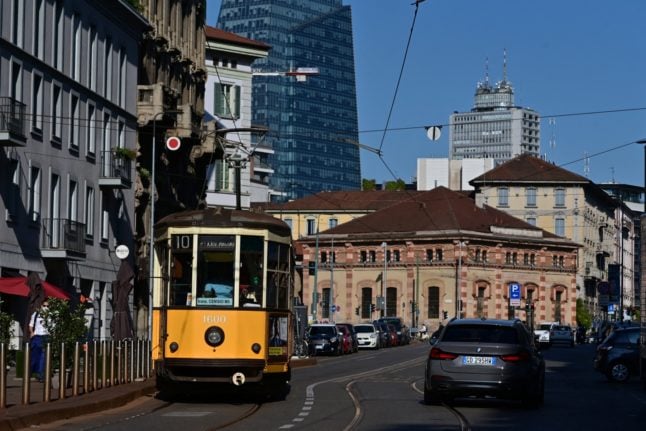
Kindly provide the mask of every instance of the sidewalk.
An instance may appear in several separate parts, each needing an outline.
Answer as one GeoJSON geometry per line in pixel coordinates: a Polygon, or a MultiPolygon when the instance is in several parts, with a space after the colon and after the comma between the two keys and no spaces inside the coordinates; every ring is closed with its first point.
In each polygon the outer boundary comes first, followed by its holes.
{"type": "Polygon", "coordinates": [[[146,380],[121,384],[84,393],[80,388],[78,396],[73,396],[71,388],[66,389],[66,398],[60,400],[58,388],[52,388],[49,402],[43,402],[44,384],[34,380],[30,381],[30,404],[22,404],[23,391],[22,380],[15,377],[15,373],[11,370],[7,376],[6,407],[0,410],[0,431],[19,429],[105,410],[122,406],[142,396],[153,394],[155,390],[155,381],[153,377],[146,380]]]}
{"type": "MultiPolygon", "coordinates": [[[[51,401],[43,403],[44,384],[34,380],[30,381],[30,404],[22,404],[23,389],[21,379],[15,377],[15,369],[11,369],[7,376],[6,407],[0,410],[0,431],[11,431],[106,410],[122,406],[143,396],[155,394],[155,378],[116,385],[84,393],[79,387],[79,395],[73,397],[71,388],[66,389],[66,398],[60,400],[58,387],[51,389],[51,401]]],[[[292,358],[292,368],[316,365],[316,358],[292,358]]]]}

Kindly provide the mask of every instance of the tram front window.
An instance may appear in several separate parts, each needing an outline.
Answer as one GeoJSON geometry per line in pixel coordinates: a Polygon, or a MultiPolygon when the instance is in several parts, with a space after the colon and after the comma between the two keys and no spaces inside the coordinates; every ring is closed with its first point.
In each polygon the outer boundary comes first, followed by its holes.
{"type": "Polygon", "coordinates": [[[169,305],[192,305],[191,290],[191,285],[192,267],[191,265],[192,255],[185,253],[174,253],[171,260],[170,277],[170,292],[169,305]]]}
{"type": "Polygon", "coordinates": [[[233,236],[200,236],[198,248],[197,289],[196,306],[203,306],[232,307],[234,298],[234,261],[235,253],[233,236]]]}

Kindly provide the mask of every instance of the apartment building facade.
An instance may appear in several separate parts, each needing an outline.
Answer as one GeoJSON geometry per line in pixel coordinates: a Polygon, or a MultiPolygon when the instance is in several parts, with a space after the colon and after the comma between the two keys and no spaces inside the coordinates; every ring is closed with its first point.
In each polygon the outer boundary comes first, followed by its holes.
{"type": "MultiPolygon", "coordinates": [[[[24,276],[31,272],[67,291],[72,296],[82,294],[94,300],[94,314],[87,317],[92,323],[92,334],[99,338],[109,337],[111,283],[115,278],[120,262],[114,252],[117,245],[124,245],[134,251],[134,163],[130,158],[137,141],[137,68],[141,35],[148,30],[148,23],[126,2],[118,0],[91,2],[75,0],[22,0],[0,2],[0,21],[0,170],[2,174],[0,208],[0,267],[1,277],[24,276]]],[[[3,305],[20,321],[24,298],[5,296],[3,305]]]]}
{"type": "Polygon", "coordinates": [[[491,206],[561,237],[567,238],[582,246],[578,256],[576,281],[577,293],[594,316],[600,319],[607,318],[607,306],[612,303],[631,306],[634,296],[634,272],[635,228],[631,211],[588,179],[531,155],[523,154],[472,180],[471,184],[475,187],[476,202],[491,206]],[[602,294],[608,284],[612,285],[612,292],[602,294]]]}

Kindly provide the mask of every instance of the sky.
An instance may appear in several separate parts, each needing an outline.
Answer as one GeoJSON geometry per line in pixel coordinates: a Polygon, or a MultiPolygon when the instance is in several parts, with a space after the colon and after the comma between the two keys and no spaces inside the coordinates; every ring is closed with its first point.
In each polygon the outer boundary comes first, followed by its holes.
{"type": "MultiPolygon", "coordinates": [[[[361,176],[383,182],[400,178],[410,183],[415,177],[417,158],[448,157],[448,126],[443,129],[439,140],[431,141],[426,137],[426,126],[446,126],[453,111],[468,112],[473,107],[476,84],[484,80],[488,63],[489,82],[494,84],[502,79],[504,51],[507,55],[507,78],[514,88],[516,105],[535,109],[541,116],[541,153],[548,161],[599,183],[609,182],[644,185],[646,146],[634,142],[646,138],[646,32],[643,28],[646,17],[646,0],[425,0],[416,6],[414,0],[342,0],[352,11],[360,144],[383,150],[381,157],[368,150],[361,150],[361,176]]],[[[207,25],[216,26],[220,0],[207,0],[207,25]]]]}

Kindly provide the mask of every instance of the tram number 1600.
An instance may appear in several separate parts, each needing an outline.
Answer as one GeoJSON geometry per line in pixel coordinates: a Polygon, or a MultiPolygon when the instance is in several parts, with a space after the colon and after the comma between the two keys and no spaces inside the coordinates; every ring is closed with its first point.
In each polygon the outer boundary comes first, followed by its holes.
{"type": "Polygon", "coordinates": [[[171,236],[171,246],[173,250],[191,250],[193,247],[192,243],[193,241],[193,236],[189,234],[190,235],[184,234],[176,234],[171,236]]]}

